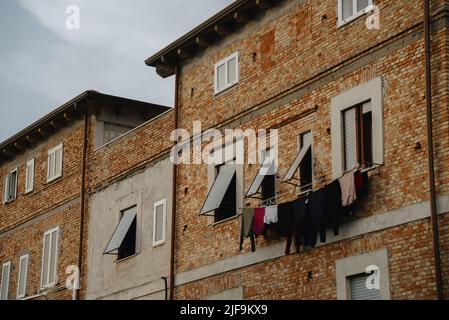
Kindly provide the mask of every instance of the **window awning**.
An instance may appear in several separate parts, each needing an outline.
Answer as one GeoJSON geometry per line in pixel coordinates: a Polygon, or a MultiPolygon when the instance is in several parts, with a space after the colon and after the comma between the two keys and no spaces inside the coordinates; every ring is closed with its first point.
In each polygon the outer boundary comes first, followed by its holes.
{"type": "Polygon", "coordinates": [[[123,212],[123,215],[112,236],[103,254],[110,254],[114,251],[120,248],[121,245],[129,229],[133,222],[136,217],[136,212],[135,210],[123,212]]]}
{"type": "Polygon", "coordinates": [[[292,180],[294,176],[305,157],[305,156],[310,149],[311,151],[311,142],[308,142],[302,147],[283,179],[282,182],[287,182],[292,180]]]}
{"type": "Polygon", "coordinates": [[[221,170],[216,177],[214,182],[211,188],[200,212],[200,215],[203,215],[219,208],[222,202],[226,192],[233,178],[236,173],[236,169],[235,166],[227,166],[221,170]]]}
{"type": "Polygon", "coordinates": [[[275,159],[271,157],[267,157],[262,164],[257,174],[254,178],[247,192],[246,197],[250,197],[256,195],[266,175],[273,175],[276,173],[275,170],[275,159]]]}

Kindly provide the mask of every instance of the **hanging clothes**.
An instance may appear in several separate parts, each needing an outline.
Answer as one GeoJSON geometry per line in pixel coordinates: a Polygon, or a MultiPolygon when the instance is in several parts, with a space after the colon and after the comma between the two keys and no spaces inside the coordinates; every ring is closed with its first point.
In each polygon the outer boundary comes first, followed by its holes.
{"type": "Polygon", "coordinates": [[[278,207],[278,221],[277,228],[279,236],[286,237],[290,237],[293,232],[293,225],[294,227],[293,218],[292,204],[291,202],[287,202],[287,203],[280,204],[278,207]]]}
{"type": "Polygon", "coordinates": [[[343,207],[347,207],[354,203],[357,198],[355,184],[354,174],[354,170],[352,170],[343,175],[339,180],[340,185],[341,189],[342,197],[341,199],[343,207]]]}
{"type": "Polygon", "coordinates": [[[244,239],[249,238],[250,238],[251,244],[251,248],[252,252],[255,252],[256,248],[255,247],[254,226],[254,216],[255,212],[254,208],[244,208],[242,212],[242,220],[241,231],[240,246],[239,248],[242,252],[243,248],[244,239]]]}
{"type": "Polygon", "coordinates": [[[292,225],[291,230],[286,242],[285,255],[290,255],[291,247],[294,237],[295,243],[296,252],[299,253],[303,238],[304,228],[304,222],[306,217],[307,211],[307,205],[308,201],[309,201],[307,197],[299,198],[292,202],[291,207],[292,213],[292,219],[291,217],[292,225]]]}
{"type": "Polygon", "coordinates": [[[278,223],[278,206],[276,205],[274,206],[270,206],[265,208],[264,223],[267,225],[274,224],[278,223]]]}
{"type": "Polygon", "coordinates": [[[333,230],[335,236],[339,235],[339,226],[343,213],[341,188],[338,180],[335,180],[324,188],[325,198],[325,205],[324,214],[322,222],[320,226],[320,241],[324,244],[326,241],[326,233],[329,228],[333,230]]]}
{"type": "Polygon", "coordinates": [[[369,181],[367,172],[356,171],[354,176],[356,192],[358,198],[360,198],[368,195],[368,181],[369,181]]]}
{"type": "Polygon", "coordinates": [[[264,231],[265,226],[264,223],[265,212],[265,208],[256,208],[254,214],[254,226],[253,230],[256,237],[262,235],[264,231]]]}
{"type": "Polygon", "coordinates": [[[314,248],[316,245],[319,229],[323,218],[325,206],[325,194],[324,189],[320,189],[309,196],[308,206],[307,211],[306,217],[303,224],[303,246],[314,248]]]}

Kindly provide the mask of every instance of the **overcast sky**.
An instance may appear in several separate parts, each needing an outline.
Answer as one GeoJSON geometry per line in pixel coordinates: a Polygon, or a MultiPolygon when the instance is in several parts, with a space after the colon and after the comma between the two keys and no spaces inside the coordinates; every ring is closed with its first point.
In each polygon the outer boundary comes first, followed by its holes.
{"type": "Polygon", "coordinates": [[[158,76],[153,68],[145,66],[144,60],[181,36],[232,2],[234,0],[196,0],[192,1],[178,0],[26,0],[0,0],[0,141],[4,140],[67,101],[88,89],[139,100],[168,105],[173,105],[173,79],[164,80],[158,76]],[[80,30],[67,30],[66,25],[66,7],[74,4],[80,8],[80,30]]]}

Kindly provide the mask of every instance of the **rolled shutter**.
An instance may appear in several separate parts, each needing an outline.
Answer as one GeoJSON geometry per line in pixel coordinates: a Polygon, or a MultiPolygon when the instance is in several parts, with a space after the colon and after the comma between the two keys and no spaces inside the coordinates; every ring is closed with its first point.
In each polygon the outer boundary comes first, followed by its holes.
{"type": "Polygon", "coordinates": [[[351,300],[381,300],[380,290],[376,289],[368,289],[366,283],[367,279],[369,275],[363,273],[362,275],[350,278],[349,280],[350,284],[351,300]]]}
{"type": "Polygon", "coordinates": [[[348,110],[343,113],[344,129],[344,146],[345,170],[350,170],[354,168],[357,164],[357,133],[356,114],[356,110],[357,109],[353,108],[348,110]]]}

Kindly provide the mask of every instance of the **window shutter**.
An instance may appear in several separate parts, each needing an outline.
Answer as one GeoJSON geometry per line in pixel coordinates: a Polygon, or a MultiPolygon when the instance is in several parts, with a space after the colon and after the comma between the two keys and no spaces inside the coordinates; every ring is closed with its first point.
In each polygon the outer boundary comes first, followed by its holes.
{"type": "Polygon", "coordinates": [[[3,203],[5,203],[9,201],[8,196],[9,198],[9,185],[10,177],[9,175],[5,177],[4,182],[4,192],[3,203]]]}
{"type": "Polygon", "coordinates": [[[376,289],[368,289],[366,285],[367,280],[369,275],[365,274],[361,274],[363,275],[353,277],[349,279],[350,284],[351,300],[381,300],[380,290],[376,289]]]}
{"type": "Polygon", "coordinates": [[[18,179],[18,171],[16,170],[12,173],[11,180],[11,186],[12,184],[11,193],[11,199],[14,200],[17,198],[18,179]]]}
{"type": "Polygon", "coordinates": [[[26,172],[26,183],[25,190],[26,192],[30,192],[33,191],[34,187],[34,158],[27,163],[26,172]]]}
{"type": "Polygon", "coordinates": [[[55,151],[55,168],[54,177],[60,177],[62,173],[62,148],[61,148],[57,147],[59,148],[55,151]]]}
{"type": "Polygon", "coordinates": [[[26,286],[27,282],[28,266],[29,255],[27,254],[28,255],[21,256],[19,260],[19,272],[18,279],[17,294],[17,298],[22,298],[26,296],[26,286]]]}
{"type": "Polygon", "coordinates": [[[154,204],[154,215],[153,224],[154,222],[153,231],[153,246],[156,246],[165,242],[166,219],[166,200],[163,200],[154,204]]]}
{"type": "Polygon", "coordinates": [[[48,154],[48,158],[47,173],[47,181],[50,181],[54,175],[53,173],[54,163],[54,152],[53,154],[52,152],[48,154]]]}
{"type": "Polygon", "coordinates": [[[57,259],[57,251],[58,231],[56,230],[51,233],[51,237],[50,258],[49,278],[48,280],[50,284],[56,283],[57,259]]]}
{"type": "Polygon", "coordinates": [[[0,289],[0,300],[8,300],[9,296],[9,290],[10,274],[11,264],[12,263],[8,262],[4,264],[3,263],[2,270],[1,280],[0,289]]]}
{"type": "Polygon", "coordinates": [[[43,287],[47,286],[49,282],[48,280],[49,278],[49,258],[50,252],[51,234],[47,232],[44,236],[43,252],[42,259],[42,267],[41,286],[43,287]]]}
{"type": "Polygon", "coordinates": [[[357,164],[357,136],[356,113],[356,109],[352,107],[352,109],[345,111],[343,116],[344,126],[344,140],[345,170],[350,170],[354,168],[357,164]]]}

